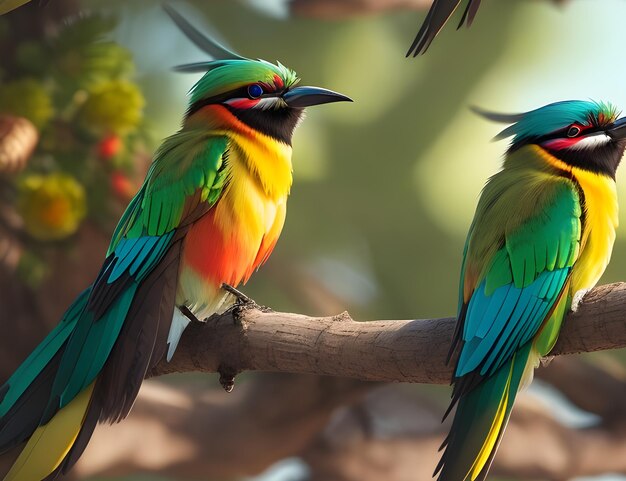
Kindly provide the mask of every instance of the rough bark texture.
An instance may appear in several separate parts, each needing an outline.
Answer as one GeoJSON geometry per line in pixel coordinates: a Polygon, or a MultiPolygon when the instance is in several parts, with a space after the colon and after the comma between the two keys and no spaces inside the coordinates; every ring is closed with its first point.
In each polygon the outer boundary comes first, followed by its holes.
{"type": "MultiPolygon", "coordinates": [[[[297,314],[263,312],[257,309],[248,309],[235,316],[231,313],[211,318],[204,324],[190,326],[183,336],[177,352],[170,363],[161,362],[152,373],[153,376],[174,372],[202,371],[207,372],[237,373],[250,370],[340,376],[370,381],[394,381],[445,384],[451,379],[451,367],[445,361],[455,325],[454,318],[404,321],[380,321],[356,322],[346,313],[329,317],[309,317],[297,314]]],[[[552,354],[559,355],[626,347],[626,283],[599,286],[588,293],[578,307],[577,312],[568,315],[559,339],[552,354]]]]}

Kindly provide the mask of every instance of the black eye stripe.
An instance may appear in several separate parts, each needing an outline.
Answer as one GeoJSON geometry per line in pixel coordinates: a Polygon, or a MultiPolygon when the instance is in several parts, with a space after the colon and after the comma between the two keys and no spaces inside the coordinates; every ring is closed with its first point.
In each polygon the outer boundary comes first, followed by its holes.
{"type": "MultiPolygon", "coordinates": [[[[569,137],[568,134],[569,130],[572,126],[571,125],[567,127],[551,133],[546,135],[537,137],[524,139],[523,143],[535,143],[539,144],[547,141],[556,139],[569,137]]],[[[585,135],[591,134],[597,132],[604,131],[606,127],[597,126],[593,126],[582,131],[585,135]]]]}
{"type": "Polygon", "coordinates": [[[248,86],[244,86],[230,91],[200,100],[192,104],[189,108],[187,112],[187,117],[188,117],[204,107],[208,105],[215,104],[220,104],[230,99],[235,98],[243,98],[248,97],[248,86]]]}
{"type": "MultiPolygon", "coordinates": [[[[213,104],[221,104],[228,100],[236,98],[249,98],[248,90],[251,85],[247,85],[242,87],[200,100],[191,105],[187,111],[186,116],[188,117],[204,107],[213,104]]],[[[284,88],[275,92],[265,92],[260,96],[264,98],[282,96],[288,89],[284,88]]]]}

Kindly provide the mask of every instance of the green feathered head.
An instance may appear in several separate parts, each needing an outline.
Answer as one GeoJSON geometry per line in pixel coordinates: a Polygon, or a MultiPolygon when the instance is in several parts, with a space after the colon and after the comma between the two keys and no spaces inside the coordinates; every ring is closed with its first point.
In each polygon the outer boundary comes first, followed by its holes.
{"type": "Polygon", "coordinates": [[[519,114],[500,114],[474,109],[481,115],[491,120],[512,124],[497,135],[496,139],[512,138],[509,154],[527,145],[537,145],[554,156],[570,165],[614,176],[626,146],[626,119],[617,119],[619,111],[609,103],[578,100],[571,100],[552,103],[534,110],[519,114]]]}
{"type": "Polygon", "coordinates": [[[213,60],[176,67],[176,70],[187,72],[206,72],[191,90],[190,106],[187,113],[188,117],[208,107],[212,108],[217,105],[224,107],[238,119],[256,130],[285,142],[290,143],[292,133],[305,107],[339,101],[351,101],[347,96],[325,89],[316,87],[295,87],[299,80],[295,72],[278,62],[274,64],[266,61],[246,58],[225,48],[214,40],[204,35],[170,7],[165,6],[166,11],[187,37],[210,56],[213,60]]]}
{"type": "Polygon", "coordinates": [[[578,100],[571,100],[552,103],[528,112],[511,116],[507,120],[503,115],[502,120],[506,121],[510,120],[515,122],[499,134],[496,138],[501,139],[513,136],[513,143],[521,142],[525,140],[542,137],[567,128],[574,124],[584,126],[605,127],[614,122],[618,114],[617,109],[609,103],[578,100]]]}
{"type": "Polygon", "coordinates": [[[246,88],[245,94],[248,98],[251,107],[260,102],[263,94],[277,92],[293,87],[299,80],[295,72],[279,63],[275,64],[262,60],[238,59],[231,59],[227,60],[217,60],[205,64],[207,71],[191,90],[191,104],[214,96],[226,93],[239,88],[246,88]],[[260,89],[253,86],[258,85],[260,89]]]}

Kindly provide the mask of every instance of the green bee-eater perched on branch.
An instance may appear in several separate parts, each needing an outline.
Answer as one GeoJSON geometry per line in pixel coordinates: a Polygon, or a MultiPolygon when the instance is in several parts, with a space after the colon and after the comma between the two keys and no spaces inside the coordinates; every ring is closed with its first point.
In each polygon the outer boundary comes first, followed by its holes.
{"type": "Polygon", "coordinates": [[[206,38],[175,12],[168,10],[173,19],[194,42],[215,60],[181,67],[181,70],[206,72],[192,90],[190,104],[180,130],[163,142],[142,186],[125,211],[115,231],[98,279],[79,296],[58,325],[0,389],[0,453],[27,443],[3,481],[38,481],[66,473],[81,455],[99,421],[117,422],[128,415],[145,375],[158,361],[172,356],[182,332],[191,320],[207,317],[223,308],[226,295],[221,285],[242,283],[267,259],[276,244],[285,219],[287,197],[292,183],[291,138],[305,107],[350,99],[342,95],[322,88],[297,86],[297,74],[282,65],[241,57],[206,38]]]}
{"type": "Polygon", "coordinates": [[[607,266],[612,250],[618,218],[615,175],[626,145],[626,118],[618,119],[614,108],[606,104],[587,101],[557,102],[520,115],[484,114],[490,119],[511,123],[497,138],[513,137],[501,170],[491,177],[484,188],[467,238],[461,275],[458,321],[450,354],[459,352],[453,379],[454,386],[450,408],[457,407],[450,432],[443,444],[445,451],[436,470],[440,481],[467,481],[484,480],[502,437],[518,391],[530,382],[541,357],[548,354],[556,342],[564,315],[571,306],[575,293],[594,287],[607,266]]]}

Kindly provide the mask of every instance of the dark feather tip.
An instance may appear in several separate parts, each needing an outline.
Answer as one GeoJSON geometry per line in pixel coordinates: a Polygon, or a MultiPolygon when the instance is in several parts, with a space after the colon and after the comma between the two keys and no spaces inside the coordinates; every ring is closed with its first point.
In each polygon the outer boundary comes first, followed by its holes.
{"type": "Polygon", "coordinates": [[[431,44],[436,34],[434,36],[431,31],[431,27],[427,19],[414,39],[412,43],[405,56],[407,58],[411,56],[414,58],[426,52],[431,44]]]}
{"type": "Polygon", "coordinates": [[[8,383],[4,384],[5,385],[0,386],[0,403],[2,403],[10,387],[8,383]]]}
{"type": "MultiPolygon", "coordinates": [[[[415,57],[426,52],[435,38],[439,33],[462,2],[462,0],[434,0],[434,1],[425,19],[406,56],[410,56],[411,54],[415,57]]],[[[469,27],[472,23],[482,0],[469,0],[457,28],[458,30],[465,25],[469,27]]]]}
{"type": "Polygon", "coordinates": [[[197,63],[185,64],[179,65],[172,68],[173,71],[184,73],[202,73],[206,72],[216,65],[214,62],[195,62],[197,63]]]}
{"type": "Polygon", "coordinates": [[[217,60],[237,59],[241,60],[245,58],[231,51],[213,39],[203,33],[194,26],[171,6],[167,4],[161,5],[165,11],[182,32],[200,49],[209,55],[212,59],[217,60]]]}
{"type": "Polygon", "coordinates": [[[477,12],[480,6],[481,0],[470,0],[464,12],[460,22],[457,28],[458,30],[464,25],[469,28],[472,24],[475,18],[477,12]]]}
{"type": "Polygon", "coordinates": [[[476,106],[470,106],[470,110],[478,115],[491,121],[500,123],[511,124],[515,123],[519,121],[526,115],[522,113],[512,114],[499,113],[491,111],[486,110],[476,106]]]}

